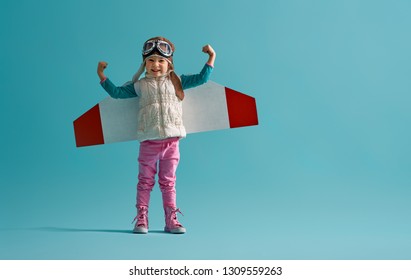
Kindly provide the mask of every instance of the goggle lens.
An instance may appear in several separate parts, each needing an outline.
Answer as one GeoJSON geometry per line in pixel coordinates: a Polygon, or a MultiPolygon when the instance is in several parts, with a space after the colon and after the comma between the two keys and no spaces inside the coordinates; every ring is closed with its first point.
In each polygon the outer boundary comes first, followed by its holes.
{"type": "Polygon", "coordinates": [[[169,44],[166,43],[158,42],[157,47],[159,50],[166,54],[167,54],[171,53],[171,49],[169,44]]]}
{"type": "Polygon", "coordinates": [[[155,46],[155,43],[151,41],[147,42],[144,46],[143,51],[144,53],[152,51],[155,46]]]}

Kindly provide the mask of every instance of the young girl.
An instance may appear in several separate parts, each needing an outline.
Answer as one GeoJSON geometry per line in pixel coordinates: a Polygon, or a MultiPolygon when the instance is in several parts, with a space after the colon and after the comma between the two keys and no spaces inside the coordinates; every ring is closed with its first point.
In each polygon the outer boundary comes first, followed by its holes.
{"type": "Polygon", "coordinates": [[[148,211],[150,195],[155,183],[155,177],[158,169],[158,181],[162,193],[163,205],[165,213],[165,231],[172,233],[185,233],[185,228],[177,221],[176,212],[181,213],[176,204],[176,192],[175,188],[176,172],[180,157],[179,148],[179,140],[187,135],[182,120],[182,104],[184,97],[184,89],[195,87],[207,82],[213,69],[216,55],[214,49],[208,44],[201,50],[209,55],[208,61],[199,74],[177,76],[174,71],[173,58],[175,47],[169,40],[163,37],[154,37],[144,43],[142,52],[143,62],[131,81],[119,87],[115,86],[103,73],[108,64],[104,62],[99,62],[97,70],[101,85],[112,98],[126,98],[139,97],[139,105],[137,137],[140,142],[140,150],[138,159],[139,165],[139,171],[137,189],[137,215],[133,222],[137,220],[134,227],[133,233],[148,233],[148,211]],[[145,69],[145,78],[139,79],[145,69]]]}

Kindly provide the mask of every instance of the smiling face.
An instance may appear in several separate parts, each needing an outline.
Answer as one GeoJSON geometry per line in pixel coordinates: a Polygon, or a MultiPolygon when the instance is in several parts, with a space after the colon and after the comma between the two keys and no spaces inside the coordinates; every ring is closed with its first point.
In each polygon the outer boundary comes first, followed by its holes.
{"type": "Polygon", "coordinates": [[[146,66],[146,72],[154,77],[159,77],[164,75],[167,73],[169,65],[168,61],[164,58],[159,56],[151,56],[147,58],[145,62],[146,66]]]}

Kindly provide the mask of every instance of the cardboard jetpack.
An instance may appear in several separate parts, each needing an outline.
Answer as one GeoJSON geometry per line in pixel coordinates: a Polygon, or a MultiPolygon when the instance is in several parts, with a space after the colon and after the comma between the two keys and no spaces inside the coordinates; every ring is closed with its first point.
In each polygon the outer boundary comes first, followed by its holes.
{"type": "MultiPolygon", "coordinates": [[[[210,81],[205,84],[191,89],[185,90],[185,97],[183,101],[183,122],[186,129],[187,133],[193,133],[258,125],[258,118],[255,98],[210,81]]],[[[74,129],[76,142],[76,146],[80,147],[136,140],[138,119],[137,119],[139,98],[117,99],[107,97],[86,112],[74,121],[74,129]]]]}

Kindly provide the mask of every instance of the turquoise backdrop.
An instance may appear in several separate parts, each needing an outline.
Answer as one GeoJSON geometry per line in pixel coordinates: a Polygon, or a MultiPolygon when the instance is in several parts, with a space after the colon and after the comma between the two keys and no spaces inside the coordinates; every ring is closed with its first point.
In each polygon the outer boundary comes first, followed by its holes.
{"type": "Polygon", "coordinates": [[[411,259],[411,254],[411,132],[411,35],[411,2],[406,0],[337,0],[175,1],[97,1],[5,0],[0,3],[1,154],[0,163],[0,259],[411,259]],[[96,73],[97,62],[103,60],[110,63],[105,73],[119,85],[130,79],[141,62],[140,50],[145,39],[159,35],[165,36],[176,44],[175,63],[177,73],[186,74],[199,72],[208,57],[200,51],[203,45],[211,44],[218,54],[211,80],[256,97],[260,124],[253,127],[194,134],[181,141],[182,160],[178,172],[178,204],[184,214],[179,219],[187,229],[187,234],[177,236],[162,233],[163,213],[158,186],[153,192],[150,210],[150,233],[144,236],[131,234],[137,176],[138,142],[130,142],[83,148],[75,148],[72,121],[106,96],[96,73]]]}

